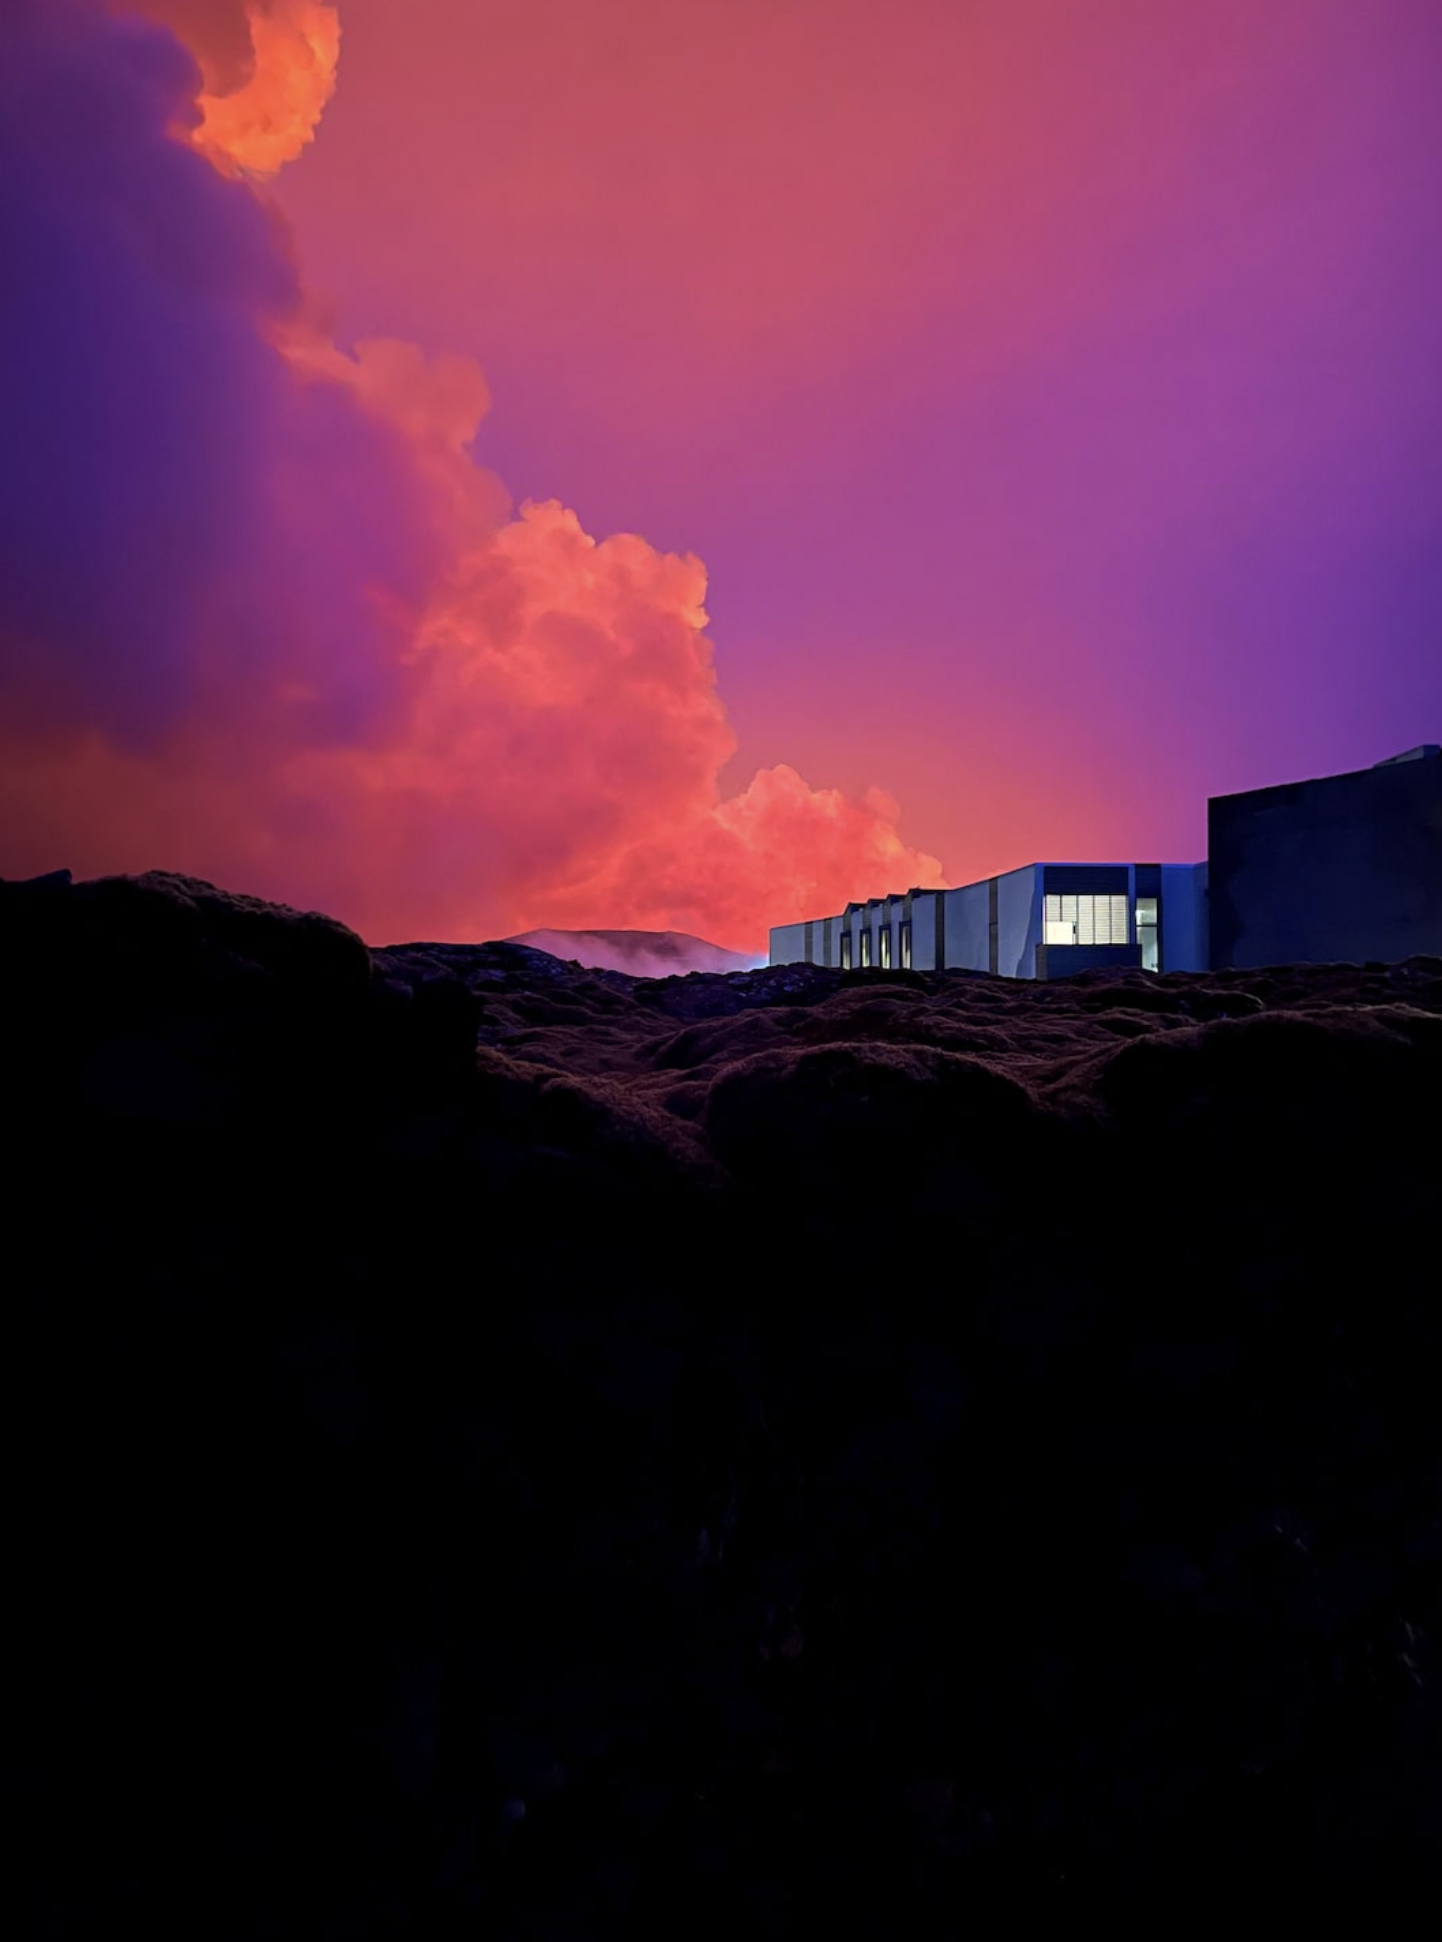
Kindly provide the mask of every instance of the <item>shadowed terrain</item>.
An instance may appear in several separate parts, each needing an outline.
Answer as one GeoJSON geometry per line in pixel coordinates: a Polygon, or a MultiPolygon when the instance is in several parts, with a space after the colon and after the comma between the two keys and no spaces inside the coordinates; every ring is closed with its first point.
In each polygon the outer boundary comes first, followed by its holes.
{"type": "Polygon", "coordinates": [[[370,950],[340,925],[164,876],[0,884],[1,1047],[11,1160],[5,1232],[12,1516],[7,1817],[33,1936],[148,1932],[248,1938],[677,1934],[700,1908],[741,1934],[800,1936],[841,1899],[857,1932],[960,1936],[983,1911],[1098,1911],[1257,1879],[1299,1908],[1345,1889],[1436,1883],[1442,1612],[1442,1319],[1437,1292],[1442,960],[1017,984],[978,974],[777,969],[653,980],[579,968],[516,943],[370,950]]]}

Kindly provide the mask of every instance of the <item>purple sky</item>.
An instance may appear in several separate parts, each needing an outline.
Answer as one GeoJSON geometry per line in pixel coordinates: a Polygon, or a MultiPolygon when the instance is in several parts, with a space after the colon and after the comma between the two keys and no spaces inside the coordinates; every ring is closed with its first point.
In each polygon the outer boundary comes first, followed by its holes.
{"type": "Polygon", "coordinates": [[[954,883],[1044,856],[1198,857],[1207,795],[1365,764],[1442,733],[1442,5],[1412,0],[438,0],[135,0],[187,39],[211,87],[233,88],[253,31],[263,84],[302,127],[279,174],[246,181],[176,138],[202,76],[165,32],[126,19],[125,0],[16,1],[0,63],[7,277],[0,681],[10,720],[1,868],[178,866],[331,908],[374,931],[654,923],[750,946],[770,923],[944,873],[954,883]]]}

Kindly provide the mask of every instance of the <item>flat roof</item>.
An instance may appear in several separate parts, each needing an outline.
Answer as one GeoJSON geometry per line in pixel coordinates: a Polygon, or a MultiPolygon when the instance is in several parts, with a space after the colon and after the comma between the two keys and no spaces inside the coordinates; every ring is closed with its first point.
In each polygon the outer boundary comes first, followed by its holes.
{"type": "Polygon", "coordinates": [[[892,904],[910,897],[946,895],[977,888],[1013,875],[1050,868],[1127,869],[1143,868],[1194,869],[1204,868],[1206,859],[1177,862],[1159,862],[1153,859],[1135,860],[1087,860],[1050,858],[1035,861],[973,880],[961,885],[911,887],[906,890],[880,894],[863,900],[852,900],[839,912],[833,911],[809,918],[794,919],[769,928],[776,930],[827,922],[886,904],[892,904]]]}

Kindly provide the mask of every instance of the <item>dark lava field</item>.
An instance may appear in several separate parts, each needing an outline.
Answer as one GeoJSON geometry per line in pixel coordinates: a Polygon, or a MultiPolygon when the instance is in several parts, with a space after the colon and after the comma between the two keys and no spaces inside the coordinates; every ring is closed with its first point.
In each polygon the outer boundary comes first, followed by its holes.
{"type": "Polygon", "coordinates": [[[1442,960],[1017,984],[979,974],[781,969],[650,981],[579,969],[519,945],[367,947],[345,928],[168,875],[77,883],[0,883],[8,1485],[4,1759],[11,1895],[24,1936],[330,1942],[430,1938],[961,1936],[1132,1911],[1169,1930],[1205,1901],[1310,1916],[1442,1884],[1442,1150],[1442,960]]]}

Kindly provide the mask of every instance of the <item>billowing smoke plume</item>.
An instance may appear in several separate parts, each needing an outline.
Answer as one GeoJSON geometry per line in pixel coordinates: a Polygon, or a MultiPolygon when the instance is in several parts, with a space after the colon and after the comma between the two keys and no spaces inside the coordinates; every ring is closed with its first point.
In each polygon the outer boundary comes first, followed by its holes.
{"type": "Polygon", "coordinates": [[[235,4],[145,0],[164,27],[81,0],[12,0],[0,25],[0,258],[9,268],[0,308],[0,870],[177,868],[342,915],[370,937],[496,935],[532,927],[678,929],[753,950],[771,921],[837,907],[850,896],[940,879],[937,862],[904,846],[890,799],[813,791],[788,767],[760,772],[742,794],[723,800],[716,779],[736,746],[716,689],[701,564],[623,534],[596,542],[559,503],[512,507],[472,452],[488,393],[474,366],[385,341],[342,352],[313,329],[284,226],[235,170],[272,166],[281,149],[213,152],[208,88],[292,100],[269,70],[295,59],[296,24],[334,11],[295,0],[252,0],[239,45],[235,4]],[[197,35],[206,75],[169,29],[197,35]]]}
{"type": "Polygon", "coordinates": [[[531,947],[590,968],[615,970],[635,977],[664,977],[697,972],[722,974],[758,968],[766,963],[766,955],[730,951],[683,933],[630,930],[608,931],[557,931],[544,929],[526,932],[509,941],[531,947]]]}

